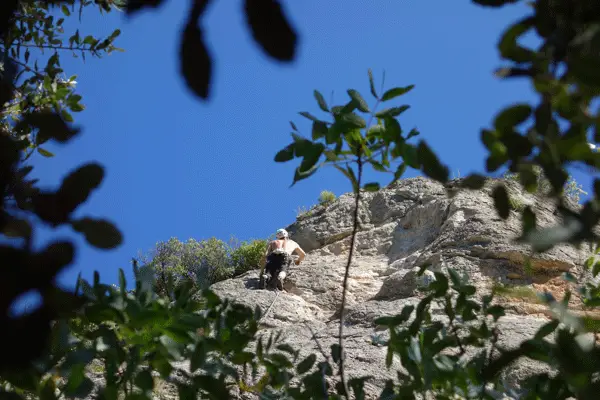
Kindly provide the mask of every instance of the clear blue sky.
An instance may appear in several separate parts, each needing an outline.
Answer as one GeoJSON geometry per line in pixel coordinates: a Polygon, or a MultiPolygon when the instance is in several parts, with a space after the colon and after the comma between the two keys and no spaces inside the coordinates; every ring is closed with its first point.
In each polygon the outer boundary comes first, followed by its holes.
{"type": "MultiPolygon", "coordinates": [[[[332,90],[337,104],[347,101],[347,88],[355,88],[369,98],[367,68],[372,68],[379,85],[382,70],[386,69],[386,88],[416,84],[415,90],[398,101],[412,106],[399,120],[406,130],[415,126],[455,175],[484,170],[485,151],[479,140],[479,129],[490,124],[496,112],[512,102],[534,98],[526,81],[503,82],[493,77],[493,70],[501,64],[495,46],[502,29],[522,15],[524,5],[491,12],[468,2],[379,0],[371,2],[348,0],[343,2],[285,1],[287,11],[300,36],[297,60],[291,65],[281,65],[266,58],[250,38],[243,20],[242,1],[213,1],[204,21],[215,65],[211,100],[202,103],[190,94],[179,75],[178,47],[180,33],[189,1],[168,0],[163,8],[128,19],[121,12],[102,17],[90,14],[84,19],[83,32],[108,35],[117,26],[123,32],[116,44],[127,51],[98,60],[89,58],[85,64],[65,53],[61,62],[68,75],[78,74],[78,87],[87,109],[76,116],[84,134],[64,147],[48,146],[57,153],[54,159],[35,158],[35,173],[46,185],[55,186],[75,166],[94,159],[106,167],[106,180],[77,214],[108,218],[116,223],[125,236],[124,244],[114,251],[96,251],[68,229],[40,231],[36,241],[40,247],[54,237],[71,237],[79,244],[75,263],[60,279],[71,286],[80,270],[87,280],[98,269],[104,282],[117,282],[119,266],[131,277],[130,259],[161,240],[216,237],[226,240],[232,235],[244,239],[264,237],[295,220],[297,207],[314,205],[321,190],[328,189],[339,195],[351,190],[348,182],[333,170],[324,170],[290,189],[295,163],[278,164],[273,161],[274,154],[291,141],[289,121],[294,120],[302,131],[310,135],[310,122],[296,114],[300,111],[319,112],[313,97],[313,89],[319,89],[329,101],[332,90]]],[[[418,175],[417,171],[408,171],[407,177],[418,175]]]]}

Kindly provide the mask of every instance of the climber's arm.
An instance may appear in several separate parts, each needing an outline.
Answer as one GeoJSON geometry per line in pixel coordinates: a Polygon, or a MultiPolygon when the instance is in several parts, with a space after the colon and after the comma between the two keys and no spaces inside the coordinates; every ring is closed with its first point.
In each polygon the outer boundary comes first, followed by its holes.
{"type": "Polygon", "coordinates": [[[298,259],[296,261],[296,265],[299,265],[304,259],[306,254],[305,253],[299,246],[293,251],[298,255],[298,259]]]}
{"type": "Polygon", "coordinates": [[[270,253],[271,251],[271,243],[273,242],[269,242],[267,246],[266,250],[262,257],[260,262],[261,266],[261,267],[265,265],[266,261],[266,259],[270,253]]]}

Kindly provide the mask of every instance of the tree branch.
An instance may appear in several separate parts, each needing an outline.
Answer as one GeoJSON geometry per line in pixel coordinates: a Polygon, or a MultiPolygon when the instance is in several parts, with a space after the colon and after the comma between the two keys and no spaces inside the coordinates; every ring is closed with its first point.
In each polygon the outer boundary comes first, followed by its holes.
{"type": "Polygon", "coordinates": [[[345,310],[349,273],[355,245],[355,241],[359,226],[358,217],[360,198],[360,186],[362,178],[363,161],[359,156],[357,161],[358,169],[357,178],[358,186],[358,190],[355,191],[355,208],[353,218],[353,228],[349,253],[348,260],[345,269],[340,316],[339,331],[339,338],[340,356],[339,371],[345,398],[350,400],[348,385],[345,375],[345,352],[343,338],[343,333],[345,321],[345,310]]]}
{"type": "MultiPolygon", "coordinates": [[[[358,217],[360,201],[360,191],[362,180],[363,166],[362,151],[362,147],[357,150],[357,164],[358,168],[357,175],[357,187],[355,190],[355,208],[353,216],[353,228],[351,237],[351,241],[348,259],[345,269],[342,292],[342,300],[340,310],[339,335],[340,358],[339,369],[339,374],[341,379],[343,394],[346,399],[350,399],[348,385],[345,375],[345,352],[343,338],[343,333],[345,321],[345,316],[346,298],[348,285],[349,273],[355,245],[355,241],[359,228],[359,224],[358,217]]],[[[368,130],[381,99],[378,99],[372,111],[368,122],[365,127],[368,130]]]]}
{"type": "Polygon", "coordinates": [[[71,47],[63,45],[41,45],[35,44],[19,43],[18,45],[25,48],[33,48],[46,49],[59,50],[82,51],[87,51],[92,53],[96,53],[96,51],[90,48],[82,47],[71,47]]]}

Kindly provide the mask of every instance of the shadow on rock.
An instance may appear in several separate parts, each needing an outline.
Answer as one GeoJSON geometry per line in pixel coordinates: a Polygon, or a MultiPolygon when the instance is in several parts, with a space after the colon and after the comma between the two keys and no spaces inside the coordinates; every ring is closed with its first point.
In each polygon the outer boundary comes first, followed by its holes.
{"type": "Polygon", "coordinates": [[[259,287],[260,279],[257,277],[251,277],[253,278],[249,278],[244,281],[244,285],[246,289],[259,289],[259,287]]]}

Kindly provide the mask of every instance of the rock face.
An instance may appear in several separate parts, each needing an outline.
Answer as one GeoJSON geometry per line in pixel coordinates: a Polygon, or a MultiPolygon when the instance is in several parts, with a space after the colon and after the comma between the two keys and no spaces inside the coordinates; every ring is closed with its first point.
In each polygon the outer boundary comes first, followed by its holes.
{"type": "MultiPolygon", "coordinates": [[[[559,274],[567,270],[577,276],[583,274],[581,266],[589,254],[588,249],[577,250],[569,246],[559,246],[544,254],[535,256],[527,268],[528,247],[511,242],[520,232],[520,218],[515,210],[506,222],[497,215],[490,195],[494,180],[478,191],[461,191],[451,198],[447,196],[445,186],[424,178],[404,179],[376,193],[364,193],[359,212],[360,226],[350,273],[345,332],[347,355],[347,370],[350,377],[369,375],[374,378],[365,385],[369,398],[376,398],[385,380],[395,376],[399,364],[388,370],[385,366],[386,347],[378,344],[377,338],[385,339],[386,332],[377,329],[373,322],[377,317],[398,314],[405,305],[419,303],[418,287],[433,278],[431,272],[417,279],[417,268],[425,263],[431,264],[430,270],[439,271],[452,267],[462,274],[467,274],[479,291],[488,291],[494,284],[519,285],[524,290],[549,290],[559,297],[566,286],[559,274]]],[[[308,253],[305,262],[293,268],[282,292],[262,322],[266,331],[281,330],[286,341],[296,348],[302,350],[301,357],[319,352],[317,341],[327,350],[337,339],[343,276],[350,242],[354,196],[348,193],[326,207],[321,207],[288,227],[293,239],[308,253]]],[[[500,345],[513,347],[532,335],[548,319],[543,315],[544,307],[523,296],[507,296],[505,302],[509,314],[501,319],[500,345]]],[[[212,288],[219,295],[234,299],[253,308],[257,305],[265,312],[277,294],[257,289],[258,271],[251,271],[242,276],[215,284],[212,288]]],[[[516,210],[526,204],[533,205],[538,217],[538,225],[543,226],[557,223],[552,203],[521,191],[516,183],[506,182],[516,210]]],[[[530,361],[523,361],[514,366],[505,376],[506,381],[518,388],[518,382],[529,374],[540,371],[541,366],[530,361]]]]}

